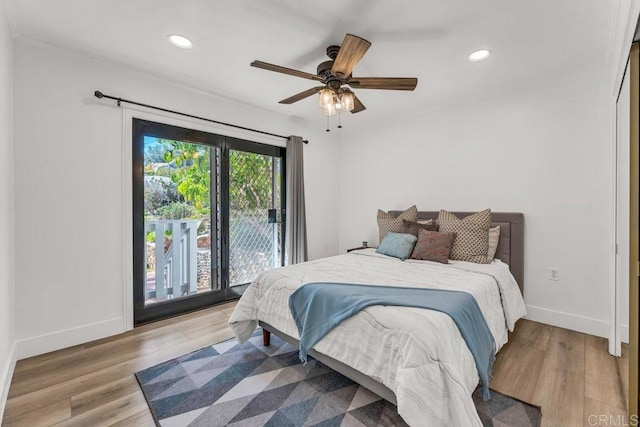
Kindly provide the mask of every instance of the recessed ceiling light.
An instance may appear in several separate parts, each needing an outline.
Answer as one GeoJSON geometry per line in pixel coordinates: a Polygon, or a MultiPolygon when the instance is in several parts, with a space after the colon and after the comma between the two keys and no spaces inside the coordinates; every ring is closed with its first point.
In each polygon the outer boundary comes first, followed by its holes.
{"type": "Polygon", "coordinates": [[[486,59],[490,56],[492,52],[490,50],[486,49],[482,49],[472,52],[469,56],[469,61],[478,62],[478,61],[482,61],[486,59]]]}
{"type": "Polygon", "coordinates": [[[193,47],[193,45],[192,41],[185,37],[180,35],[172,34],[173,35],[168,35],[168,40],[169,38],[170,43],[177,47],[185,49],[189,49],[193,47]]]}

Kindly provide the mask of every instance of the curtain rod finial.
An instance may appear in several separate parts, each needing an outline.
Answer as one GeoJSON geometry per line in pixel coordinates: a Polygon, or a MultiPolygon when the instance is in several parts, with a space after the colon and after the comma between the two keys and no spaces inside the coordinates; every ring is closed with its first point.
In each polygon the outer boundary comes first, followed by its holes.
{"type": "Polygon", "coordinates": [[[99,98],[103,98],[103,93],[100,91],[95,91],[94,94],[95,97],[99,98]]]}

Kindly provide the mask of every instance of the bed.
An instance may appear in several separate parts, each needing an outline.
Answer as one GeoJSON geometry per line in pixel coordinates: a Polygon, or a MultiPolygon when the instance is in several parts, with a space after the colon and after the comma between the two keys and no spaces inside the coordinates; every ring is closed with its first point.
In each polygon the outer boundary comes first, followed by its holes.
{"type": "MultiPolygon", "coordinates": [[[[454,322],[445,314],[430,310],[405,307],[371,306],[338,325],[315,346],[310,355],[398,406],[398,412],[409,425],[442,425],[481,426],[471,395],[478,384],[479,379],[474,360],[454,322]]],[[[513,330],[516,321],[526,314],[522,296],[524,264],[524,219],[521,213],[492,213],[492,226],[500,225],[501,233],[495,261],[491,264],[474,264],[455,260],[447,265],[427,261],[401,260],[378,254],[371,248],[273,270],[262,274],[248,287],[230,318],[230,326],[241,342],[249,338],[257,326],[263,327],[265,345],[269,345],[269,334],[273,333],[293,344],[297,344],[298,332],[288,307],[289,296],[303,284],[311,282],[335,282],[410,287],[428,287],[466,291],[474,296],[489,326],[498,350],[507,342],[509,330],[513,330]]],[[[422,211],[418,213],[418,220],[437,218],[438,213],[422,211]]],[[[455,213],[461,218],[468,213],[455,213]]]]}

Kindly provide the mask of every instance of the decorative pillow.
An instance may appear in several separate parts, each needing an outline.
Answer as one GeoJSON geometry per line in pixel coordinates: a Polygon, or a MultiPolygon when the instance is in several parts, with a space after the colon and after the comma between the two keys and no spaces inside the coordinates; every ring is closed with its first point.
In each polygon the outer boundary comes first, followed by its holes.
{"type": "Polygon", "coordinates": [[[390,232],[385,235],[376,252],[403,260],[407,259],[411,255],[417,240],[417,237],[411,234],[390,232]]]}
{"type": "Polygon", "coordinates": [[[422,229],[419,232],[418,240],[411,255],[412,259],[433,261],[445,264],[448,264],[448,261],[452,247],[456,238],[456,233],[450,232],[439,232],[422,229]]]}
{"type": "Polygon", "coordinates": [[[438,216],[439,230],[442,232],[452,232],[456,233],[456,238],[451,250],[450,259],[472,262],[482,264],[490,263],[487,258],[488,254],[488,250],[489,228],[491,220],[491,209],[486,210],[470,215],[461,220],[451,213],[441,209],[438,216]]]}
{"type": "Polygon", "coordinates": [[[437,221],[433,219],[428,219],[430,220],[417,220],[416,222],[420,224],[437,225],[437,221]]]}
{"type": "Polygon", "coordinates": [[[499,244],[500,230],[500,225],[489,229],[488,245],[487,260],[491,263],[494,259],[498,244],[499,244]]]}
{"type": "Polygon", "coordinates": [[[406,220],[403,220],[403,224],[402,233],[412,234],[417,237],[419,237],[419,230],[423,229],[431,231],[438,231],[438,226],[432,223],[430,224],[426,223],[414,222],[406,220]]]}
{"type": "Polygon", "coordinates": [[[377,219],[379,230],[379,239],[380,243],[388,232],[394,232],[398,233],[402,232],[402,227],[403,225],[402,220],[417,221],[417,207],[414,205],[396,217],[391,216],[390,214],[379,209],[377,215],[377,219]]]}

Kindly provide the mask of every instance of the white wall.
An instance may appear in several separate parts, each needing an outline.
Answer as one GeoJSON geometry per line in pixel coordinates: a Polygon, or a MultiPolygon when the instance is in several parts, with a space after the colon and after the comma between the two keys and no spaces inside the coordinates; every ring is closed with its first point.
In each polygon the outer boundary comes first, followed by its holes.
{"type": "Polygon", "coordinates": [[[0,418],[1,420],[15,362],[14,355],[14,231],[13,140],[13,43],[4,4],[0,0],[0,418]]]}
{"type": "Polygon", "coordinates": [[[315,258],[335,254],[337,250],[337,174],[326,173],[336,166],[336,143],[323,135],[322,128],[316,130],[282,116],[212,96],[70,52],[25,41],[18,41],[15,50],[16,274],[16,328],[19,357],[24,357],[121,332],[124,327],[123,316],[124,174],[129,165],[123,162],[123,119],[121,110],[93,97],[94,90],[194,114],[281,134],[300,134],[311,141],[305,149],[305,163],[310,257],[315,258]]]}
{"type": "Polygon", "coordinates": [[[531,86],[529,81],[517,88],[507,88],[500,94],[486,94],[458,105],[403,117],[390,116],[387,124],[345,133],[341,146],[339,248],[343,250],[362,241],[377,242],[376,209],[403,209],[413,204],[422,210],[439,210],[476,211],[489,207],[495,211],[525,213],[525,299],[532,319],[602,336],[609,336],[609,290],[612,272],[612,139],[610,70],[603,68],[575,71],[565,78],[547,79],[545,86],[531,86]],[[560,268],[560,282],[548,281],[548,267],[560,268]]]}

